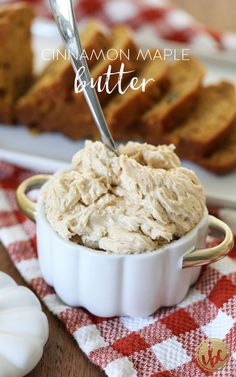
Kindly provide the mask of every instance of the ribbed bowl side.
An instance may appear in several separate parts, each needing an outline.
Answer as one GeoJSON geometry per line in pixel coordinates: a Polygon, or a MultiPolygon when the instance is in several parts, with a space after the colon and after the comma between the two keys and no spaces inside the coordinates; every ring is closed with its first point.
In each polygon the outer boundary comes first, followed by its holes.
{"type": "Polygon", "coordinates": [[[165,253],[159,255],[155,253],[147,255],[139,256],[133,256],[130,258],[125,258],[124,260],[122,292],[122,299],[121,304],[122,310],[120,314],[130,316],[146,316],[152,314],[163,302],[165,294],[165,277],[168,265],[165,253]]]}
{"type": "Polygon", "coordinates": [[[77,292],[79,298],[82,306],[86,307],[89,311],[98,316],[110,317],[119,314],[121,310],[122,294],[121,290],[123,278],[123,259],[114,257],[109,258],[105,255],[93,254],[87,254],[82,252],[80,253],[79,280],[79,289],[77,292]]]}
{"type": "Polygon", "coordinates": [[[39,261],[40,268],[44,279],[50,286],[54,286],[53,279],[53,263],[52,259],[53,249],[53,237],[54,233],[48,225],[44,216],[41,216],[41,211],[38,211],[37,216],[36,222],[37,238],[37,246],[39,261]]]}
{"type": "Polygon", "coordinates": [[[182,269],[182,260],[184,255],[195,247],[204,247],[207,230],[208,219],[207,213],[199,225],[185,237],[176,242],[170,244],[159,251],[137,255],[112,255],[102,252],[96,252],[79,245],[64,241],[52,230],[44,217],[38,216],[37,228],[38,238],[39,258],[43,276],[48,284],[53,285],[58,295],[66,304],[74,306],[83,306],[92,313],[99,316],[108,317],[119,315],[136,316],[147,316],[156,311],[159,307],[175,305],[183,299],[189,288],[199,276],[200,268],[194,268],[182,269]]]}

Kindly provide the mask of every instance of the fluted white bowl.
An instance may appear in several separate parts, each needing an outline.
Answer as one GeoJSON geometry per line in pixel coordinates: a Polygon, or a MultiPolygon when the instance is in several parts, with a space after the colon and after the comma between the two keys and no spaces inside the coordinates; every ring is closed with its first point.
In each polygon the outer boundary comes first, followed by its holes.
{"type": "Polygon", "coordinates": [[[125,316],[148,316],[162,306],[171,306],[177,304],[183,299],[189,288],[198,278],[202,266],[223,258],[232,248],[234,240],[232,232],[226,224],[213,216],[209,216],[206,208],[200,222],[189,232],[185,236],[162,247],[155,251],[129,255],[121,254],[114,254],[102,251],[97,251],[63,239],[52,229],[46,218],[44,210],[43,195],[39,195],[37,204],[33,203],[25,194],[36,186],[45,188],[44,184],[51,176],[39,175],[28,178],[17,188],[17,201],[20,208],[25,214],[37,224],[37,237],[39,261],[43,277],[48,284],[54,287],[57,294],[67,305],[84,307],[92,313],[98,316],[108,317],[120,315],[125,316]],[[204,249],[209,226],[224,233],[224,238],[220,245],[208,249],[204,249]]]}
{"type": "Polygon", "coordinates": [[[119,315],[136,316],[147,316],[156,311],[159,307],[175,305],[183,299],[189,288],[197,279],[200,273],[200,267],[182,269],[182,257],[191,250],[204,247],[208,230],[208,214],[206,210],[203,217],[197,226],[185,236],[155,251],[139,254],[125,255],[121,254],[117,255],[91,249],[62,239],[57,233],[53,231],[45,216],[42,201],[39,200],[36,218],[39,262],[45,281],[54,288],[60,298],[68,305],[84,307],[92,313],[99,316],[108,317],[119,315]]]}

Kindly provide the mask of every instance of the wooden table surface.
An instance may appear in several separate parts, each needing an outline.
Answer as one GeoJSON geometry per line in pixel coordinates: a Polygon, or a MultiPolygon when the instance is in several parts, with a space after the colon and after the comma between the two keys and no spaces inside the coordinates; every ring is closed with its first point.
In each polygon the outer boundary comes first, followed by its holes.
{"type": "MultiPolygon", "coordinates": [[[[72,337],[66,332],[62,324],[44,307],[44,310],[49,320],[50,334],[48,342],[42,359],[36,368],[27,377],[100,377],[105,375],[98,368],[91,364],[79,349],[72,337]]],[[[173,2],[186,10],[202,22],[210,27],[227,30],[236,31],[236,0],[174,0],[173,2]]],[[[0,246],[0,270],[9,274],[20,284],[25,284],[23,280],[15,269],[13,265],[10,261],[5,250],[0,246]]]]}

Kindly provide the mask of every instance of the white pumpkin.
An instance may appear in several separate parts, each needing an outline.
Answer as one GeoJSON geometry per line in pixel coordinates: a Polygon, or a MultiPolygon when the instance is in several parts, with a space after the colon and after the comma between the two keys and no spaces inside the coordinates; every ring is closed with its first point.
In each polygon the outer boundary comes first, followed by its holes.
{"type": "Polygon", "coordinates": [[[31,290],[22,286],[18,286],[12,278],[3,272],[0,272],[0,377],[21,377],[28,373],[34,368],[41,358],[43,353],[43,348],[48,338],[48,323],[47,318],[41,309],[40,302],[31,290]]]}

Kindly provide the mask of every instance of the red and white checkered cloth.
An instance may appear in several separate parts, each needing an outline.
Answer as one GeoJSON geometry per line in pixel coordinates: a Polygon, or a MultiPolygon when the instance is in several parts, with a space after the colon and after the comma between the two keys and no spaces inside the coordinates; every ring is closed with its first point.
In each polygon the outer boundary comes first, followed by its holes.
{"type": "MultiPolygon", "coordinates": [[[[201,370],[196,361],[196,350],[203,339],[210,338],[224,339],[231,352],[231,358],[224,368],[213,376],[235,377],[236,372],[236,248],[224,259],[204,269],[197,283],[191,289],[182,303],[175,307],[158,310],[153,316],[146,318],[115,318],[109,319],[95,317],[83,309],[68,307],[59,300],[52,288],[43,281],[38,264],[34,224],[27,219],[18,211],[15,199],[15,191],[18,184],[33,173],[0,161],[0,239],[6,248],[13,262],[20,273],[47,306],[65,325],[67,329],[75,338],[79,346],[93,363],[101,367],[109,377],[170,377],[197,377],[209,375],[201,370]]],[[[123,22],[131,26],[137,31],[153,37],[195,45],[203,48],[236,51],[236,35],[208,30],[183,11],[169,5],[163,0],[79,0],[75,8],[80,21],[92,16],[102,20],[105,24],[110,25],[123,22]]],[[[232,210],[220,209],[214,213],[230,224],[236,236],[236,213],[232,210]]],[[[40,16],[50,17],[50,12],[46,0],[27,0],[35,5],[40,16]]]]}
{"type": "MultiPolygon", "coordinates": [[[[100,367],[111,377],[170,377],[197,377],[209,375],[200,369],[196,361],[196,350],[203,339],[212,338],[224,339],[231,352],[231,358],[224,368],[213,376],[236,377],[236,248],[224,259],[204,269],[198,281],[191,289],[183,301],[175,307],[159,309],[153,316],[145,318],[130,318],[124,317],[107,319],[93,316],[84,309],[68,307],[60,301],[53,289],[46,284],[42,278],[38,263],[35,233],[35,225],[18,211],[15,199],[15,190],[19,183],[33,173],[5,162],[0,162],[0,239],[8,252],[11,259],[20,273],[50,310],[63,322],[67,329],[74,337],[79,346],[92,362],[100,367]]],[[[236,235],[236,217],[234,211],[218,210],[218,215],[229,222],[236,235]]]]}
{"type": "MultiPolygon", "coordinates": [[[[93,17],[100,20],[109,26],[119,23],[127,24],[139,33],[149,36],[153,42],[155,38],[177,42],[186,43],[190,46],[196,46],[205,49],[209,51],[218,49],[223,50],[236,52],[236,34],[227,32],[221,32],[204,27],[186,12],[174,6],[166,0],[74,0],[78,20],[85,20],[86,18],[93,17]]],[[[39,16],[46,17],[52,17],[48,2],[48,0],[26,0],[34,5],[39,16]]],[[[7,0],[4,2],[14,2],[19,0],[7,0]]]]}

